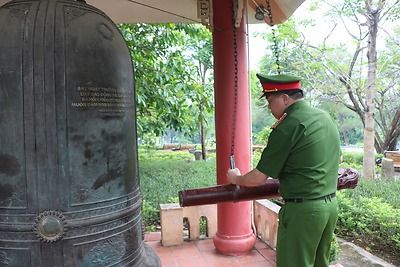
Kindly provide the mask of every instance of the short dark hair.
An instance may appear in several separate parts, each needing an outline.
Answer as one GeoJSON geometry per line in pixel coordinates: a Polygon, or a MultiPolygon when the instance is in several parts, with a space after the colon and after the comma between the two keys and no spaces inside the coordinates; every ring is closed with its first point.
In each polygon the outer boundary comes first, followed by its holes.
{"type": "Polygon", "coordinates": [[[297,89],[293,90],[284,90],[280,91],[272,92],[265,93],[265,97],[267,98],[272,95],[274,95],[278,96],[284,94],[286,94],[293,99],[296,100],[300,99],[304,97],[304,94],[302,89],[297,89]]]}

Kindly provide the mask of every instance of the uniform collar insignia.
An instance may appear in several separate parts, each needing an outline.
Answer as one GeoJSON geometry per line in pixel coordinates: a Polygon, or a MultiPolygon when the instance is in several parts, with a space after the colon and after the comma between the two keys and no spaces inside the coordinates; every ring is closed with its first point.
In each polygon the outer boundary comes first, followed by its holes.
{"type": "Polygon", "coordinates": [[[278,119],[280,120],[278,120],[274,123],[275,124],[271,126],[271,129],[274,130],[283,120],[287,115],[287,113],[285,113],[278,119]]]}

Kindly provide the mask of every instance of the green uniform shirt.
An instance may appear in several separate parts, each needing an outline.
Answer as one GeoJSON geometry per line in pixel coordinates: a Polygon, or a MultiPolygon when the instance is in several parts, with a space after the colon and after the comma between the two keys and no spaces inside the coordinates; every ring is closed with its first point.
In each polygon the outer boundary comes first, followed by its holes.
{"type": "Polygon", "coordinates": [[[287,115],[276,127],[271,133],[266,147],[256,168],[263,173],[273,178],[278,178],[280,181],[280,194],[284,199],[301,198],[306,198],[311,199],[321,197],[336,192],[338,177],[338,169],[340,154],[340,146],[338,129],[335,124],[327,113],[319,109],[311,107],[306,101],[302,100],[291,104],[285,111],[287,115]]]}

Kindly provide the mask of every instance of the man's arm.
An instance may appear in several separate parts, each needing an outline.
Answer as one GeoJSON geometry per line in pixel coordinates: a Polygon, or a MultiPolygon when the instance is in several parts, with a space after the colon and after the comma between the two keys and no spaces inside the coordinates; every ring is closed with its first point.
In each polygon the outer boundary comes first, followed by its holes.
{"type": "Polygon", "coordinates": [[[269,176],[261,172],[257,169],[256,168],[247,173],[243,175],[241,175],[240,170],[237,168],[233,169],[229,169],[227,173],[227,178],[230,183],[242,186],[252,187],[253,186],[257,186],[261,184],[269,178],[269,176]]]}

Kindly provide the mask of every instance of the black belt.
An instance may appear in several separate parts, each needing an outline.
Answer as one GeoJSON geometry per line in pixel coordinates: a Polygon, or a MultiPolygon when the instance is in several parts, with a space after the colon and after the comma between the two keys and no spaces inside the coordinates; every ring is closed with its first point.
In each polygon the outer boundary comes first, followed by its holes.
{"type": "Polygon", "coordinates": [[[294,199],[284,199],[285,203],[286,202],[300,203],[304,202],[320,200],[329,200],[335,197],[336,195],[336,193],[333,193],[322,197],[311,199],[296,198],[294,199]]]}

